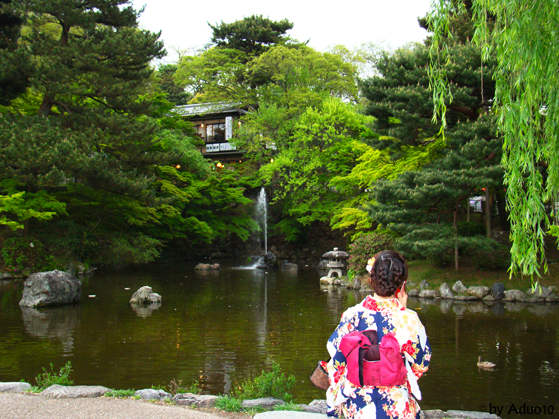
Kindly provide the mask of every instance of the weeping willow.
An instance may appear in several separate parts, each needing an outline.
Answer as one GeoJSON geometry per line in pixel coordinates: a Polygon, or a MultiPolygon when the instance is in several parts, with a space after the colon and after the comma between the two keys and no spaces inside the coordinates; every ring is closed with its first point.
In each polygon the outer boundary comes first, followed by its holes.
{"type": "MultiPolygon", "coordinates": [[[[534,276],[547,271],[544,239],[547,233],[559,237],[559,227],[553,224],[553,218],[557,219],[557,207],[559,184],[559,7],[557,0],[471,0],[468,5],[476,28],[473,41],[481,48],[483,60],[487,60],[491,55],[496,56],[498,65],[494,75],[496,90],[492,111],[498,113],[499,129],[504,138],[502,163],[504,167],[507,202],[511,225],[511,273],[534,276]]],[[[444,69],[449,59],[448,46],[452,39],[450,24],[453,13],[467,13],[465,3],[449,0],[432,0],[430,15],[431,26],[434,31],[430,52],[431,56],[430,78],[433,91],[436,115],[443,120],[444,127],[445,104],[452,101],[449,87],[452,81],[447,79],[444,69]]]]}

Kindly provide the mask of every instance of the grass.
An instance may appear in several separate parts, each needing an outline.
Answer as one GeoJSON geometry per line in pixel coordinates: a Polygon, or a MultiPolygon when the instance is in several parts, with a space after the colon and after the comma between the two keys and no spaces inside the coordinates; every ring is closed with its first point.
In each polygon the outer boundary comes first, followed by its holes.
{"type": "Polygon", "coordinates": [[[170,383],[167,385],[152,386],[153,389],[159,390],[163,390],[175,396],[176,394],[185,393],[200,394],[202,390],[198,381],[196,379],[189,387],[183,387],[182,382],[184,381],[180,380],[172,379],[170,383]]]}
{"type": "Polygon", "coordinates": [[[103,395],[106,397],[121,398],[127,398],[131,397],[136,398],[141,398],[140,396],[136,396],[135,394],[135,390],[133,389],[127,389],[117,390],[113,389],[103,395]]]}

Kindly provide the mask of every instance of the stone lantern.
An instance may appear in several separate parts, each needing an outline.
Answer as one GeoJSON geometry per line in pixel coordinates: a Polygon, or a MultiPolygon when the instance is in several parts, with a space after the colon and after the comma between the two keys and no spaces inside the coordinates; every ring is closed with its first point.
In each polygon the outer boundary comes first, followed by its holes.
{"type": "Polygon", "coordinates": [[[331,251],[324,253],[321,257],[328,260],[327,265],[329,269],[327,276],[329,278],[333,278],[333,274],[336,273],[338,278],[344,276],[344,272],[346,268],[346,261],[349,257],[349,254],[347,252],[341,251],[336,247],[331,251]]]}

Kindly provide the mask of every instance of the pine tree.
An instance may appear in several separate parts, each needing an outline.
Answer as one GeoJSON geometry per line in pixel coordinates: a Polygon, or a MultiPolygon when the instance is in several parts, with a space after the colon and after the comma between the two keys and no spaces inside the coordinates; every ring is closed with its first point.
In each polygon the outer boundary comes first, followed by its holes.
{"type": "Polygon", "coordinates": [[[18,49],[18,41],[20,37],[21,29],[24,20],[21,14],[12,7],[12,0],[0,0],[0,105],[8,105],[10,101],[26,90],[28,82],[28,78],[32,70],[26,51],[22,49],[18,49]]]}
{"type": "Polygon", "coordinates": [[[475,26],[474,42],[484,51],[484,61],[494,56],[498,64],[494,76],[497,85],[494,107],[499,114],[499,127],[503,137],[505,180],[507,187],[507,207],[510,211],[512,271],[528,275],[539,274],[539,269],[547,270],[545,237],[547,233],[558,236],[559,227],[551,225],[556,215],[555,205],[559,191],[559,168],[558,91],[558,47],[555,41],[559,25],[559,9],[555,0],[528,1],[472,0],[463,3],[455,0],[433,2],[433,12],[429,20],[433,29],[431,75],[437,112],[444,117],[447,102],[453,99],[448,88],[450,80],[444,70],[448,58],[447,45],[452,42],[449,23],[457,17],[472,13],[475,26]]]}
{"type": "MultiPolygon", "coordinates": [[[[448,107],[445,147],[439,153],[439,158],[417,171],[405,172],[394,180],[377,182],[372,188],[375,204],[369,208],[372,219],[387,226],[401,235],[397,243],[400,248],[409,254],[435,259],[454,253],[455,266],[458,270],[458,255],[462,250],[489,249],[496,246],[490,238],[470,236],[459,227],[471,195],[481,195],[483,190],[491,187],[491,192],[502,191],[502,169],[500,165],[502,140],[497,136],[495,116],[489,112],[495,89],[492,77],[494,61],[482,66],[480,51],[468,41],[468,36],[457,36],[449,51],[450,60],[445,70],[449,77],[454,100],[448,107]]],[[[363,82],[363,93],[369,101],[367,111],[377,118],[376,127],[385,136],[372,143],[377,148],[390,150],[393,159],[399,159],[406,146],[426,146],[439,138],[441,125],[432,125],[433,111],[432,94],[429,89],[429,58],[426,46],[419,45],[382,56],[378,66],[380,75],[363,82]]],[[[471,29],[471,21],[469,26],[459,25],[454,29],[459,33],[471,29]]]]}
{"type": "MultiPolygon", "coordinates": [[[[32,208],[40,217],[29,218],[30,228],[25,228],[25,234],[39,235],[60,257],[88,259],[96,263],[148,262],[157,256],[165,241],[181,236],[190,242],[208,241],[227,228],[220,219],[209,222],[195,218],[224,204],[207,200],[208,190],[212,188],[209,168],[189,137],[189,125],[169,115],[173,105],[153,89],[151,61],[164,55],[163,45],[158,39],[159,35],[138,28],[138,13],[126,0],[97,0],[89,2],[75,0],[36,0],[28,2],[13,2],[14,14],[22,18],[24,27],[9,46],[14,53],[27,54],[34,70],[26,89],[3,107],[0,128],[0,181],[10,181],[2,190],[2,224],[16,227],[23,213],[19,208],[32,208]],[[50,211],[43,203],[62,210],[50,211]]],[[[222,182],[213,195],[224,194],[233,202],[246,203],[229,182],[222,182]]],[[[246,234],[241,217],[234,228],[242,235],[246,234]]],[[[17,62],[11,59],[7,70],[16,72],[17,62]]],[[[17,234],[3,229],[2,238],[17,234]]]]}
{"type": "Polygon", "coordinates": [[[264,52],[272,46],[278,44],[284,44],[289,38],[285,36],[287,31],[293,28],[293,24],[286,19],[279,21],[273,21],[260,15],[253,15],[228,24],[223,22],[214,26],[209,24],[213,33],[211,41],[219,48],[233,49],[243,51],[249,57],[257,56],[264,52]]]}

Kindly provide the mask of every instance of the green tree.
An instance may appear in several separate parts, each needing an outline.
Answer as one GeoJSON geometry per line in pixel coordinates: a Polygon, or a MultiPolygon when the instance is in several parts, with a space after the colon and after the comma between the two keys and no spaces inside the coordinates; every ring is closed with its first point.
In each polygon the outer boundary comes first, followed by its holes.
{"type": "MultiPolygon", "coordinates": [[[[548,207],[554,208],[559,189],[559,113],[557,109],[559,91],[557,87],[559,74],[557,61],[558,47],[554,37],[559,28],[559,9],[553,0],[535,1],[471,0],[471,8],[476,26],[474,41],[482,47],[484,60],[496,56],[497,66],[494,75],[496,90],[494,108],[499,115],[499,128],[504,138],[503,151],[503,162],[507,192],[507,207],[510,212],[512,250],[511,272],[521,272],[528,275],[539,274],[539,269],[547,270],[544,238],[547,231],[557,235],[558,228],[551,228],[548,207]]],[[[468,13],[467,5],[446,0],[434,1],[429,23],[434,31],[431,53],[433,70],[430,77],[434,88],[435,106],[444,121],[447,104],[453,100],[449,87],[450,79],[444,70],[448,59],[448,44],[453,42],[448,23],[458,14],[468,13]]]]}
{"type": "MultiPolygon", "coordinates": [[[[387,149],[379,150],[363,142],[354,145],[360,155],[350,173],[346,175],[341,174],[336,176],[330,181],[330,185],[340,192],[344,198],[337,206],[333,213],[330,224],[333,229],[344,230],[352,242],[365,233],[373,230],[378,224],[370,217],[368,209],[371,202],[370,189],[372,185],[381,180],[393,180],[401,173],[420,170],[423,166],[440,157],[441,151],[445,148],[444,139],[440,138],[424,146],[404,146],[399,154],[401,158],[393,159],[387,149]]],[[[387,137],[380,141],[390,141],[387,137]]]]}
{"type": "MultiPolygon", "coordinates": [[[[495,62],[482,65],[480,51],[468,41],[468,36],[458,36],[472,26],[458,24],[451,28],[457,35],[454,43],[448,45],[449,60],[444,70],[452,82],[449,86],[455,99],[448,109],[447,126],[444,139],[445,146],[434,150],[433,161],[416,170],[402,173],[395,179],[382,181],[372,186],[374,202],[369,211],[372,218],[400,234],[397,244],[402,251],[431,259],[454,253],[455,268],[459,267],[459,253],[463,250],[473,250],[475,244],[486,249],[494,242],[489,238],[484,240],[462,234],[459,223],[469,204],[469,197],[490,188],[502,204],[502,169],[499,164],[501,153],[501,141],[496,132],[495,116],[489,112],[495,88],[491,78],[495,62]]],[[[432,124],[433,111],[428,72],[429,64],[428,50],[423,44],[381,56],[376,67],[380,74],[362,82],[363,94],[369,101],[367,111],[376,118],[376,130],[384,135],[372,143],[375,148],[389,151],[392,160],[400,160],[410,149],[417,150],[443,139],[440,132],[441,125],[432,124]]],[[[500,211],[502,218],[506,212],[500,211]]]]}
{"type": "Polygon", "coordinates": [[[32,68],[28,60],[27,51],[18,48],[18,41],[20,37],[21,28],[24,21],[21,13],[14,9],[12,5],[12,0],[0,0],[0,105],[8,105],[10,101],[25,91],[32,68]]]}
{"type": "Polygon", "coordinates": [[[296,240],[304,227],[319,223],[328,224],[335,209],[342,197],[341,192],[331,186],[331,180],[336,176],[347,175],[353,168],[362,151],[361,141],[373,135],[369,127],[371,119],[356,112],[352,106],[333,97],[322,102],[319,107],[309,107],[296,122],[293,134],[290,138],[290,146],[282,148],[275,156],[273,161],[261,167],[260,175],[265,182],[274,184],[274,194],[272,203],[281,205],[283,214],[282,219],[276,226],[288,241],[296,240]]]}
{"type": "Polygon", "coordinates": [[[175,80],[175,76],[177,69],[177,64],[165,64],[158,67],[155,76],[157,84],[162,91],[167,94],[166,99],[175,105],[186,105],[192,98],[192,93],[186,92],[184,88],[179,86],[175,80]]]}
{"type": "Polygon", "coordinates": [[[267,50],[271,46],[284,43],[289,39],[286,35],[287,31],[293,28],[293,24],[286,19],[279,21],[273,21],[260,15],[253,15],[228,24],[223,22],[214,26],[209,24],[212,29],[212,37],[211,41],[219,48],[233,49],[241,51],[245,53],[247,58],[259,55],[267,50]]]}
{"type": "MultiPolygon", "coordinates": [[[[16,203],[20,208],[31,197],[39,197],[53,207],[65,209],[67,215],[58,210],[59,218],[50,220],[47,226],[36,217],[28,218],[29,226],[49,249],[65,259],[88,259],[95,263],[143,263],[155,259],[166,242],[179,239],[192,243],[210,240],[224,230],[246,235],[246,218],[224,203],[242,206],[246,202],[231,180],[219,181],[196,148],[196,141],[190,137],[193,128],[171,112],[173,105],[155,88],[150,61],[165,54],[157,35],[137,28],[138,13],[125,0],[102,0],[94,2],[44,0],[27,4],[17,3],[17,13],[26,18],[16,50],[28,51],[36,72],[26,91],[3,108],[0,127],[0,180],[9,180],[15,185],[2,206],[12,205],[6,220],[14,223],[22,213],[15,210],[16,203]],[[221,214],[225,217],[236,215],[239,219],[233,227],[223,226],[221,214]],[[208,212],[217,214],[210,223],[201,219],[208,212]]],[[[35,202],[37,214],[55,212],[35,202]]],[[[3,239],[17,234],[3,229],[3,239]]]]}
{"type": "Polygon", "coordinates": [[[247,79],[246,54],[242,51],[231,49],[221,49],[213,47],[199,55],[181,57],[175,76],[177,84],[195,95],[193,102],[198,103],[225,101],[239,102],[249,105],[254,104],[254,99],[250,87],[250,83],[247,79]]]}
{"type": "Polygon", "coordinates": [[[305,46],[292,47],[279,45],[271,49],[250,63],[248,70],[251,77],[263,81],[261,86],[256,90],[258,102],[253,112],[248,113],[243,119],[242,129],[236,133],[235,140],[242,149],[247,150],[248,158],[260,164],[265,164],[276,154],[284,149],[292,146],[291,137],[300,118],[306,111],[308,107],[321,107],[322,102],[329,97],[333,97],[348,101],[357,101],[356,69],[354,65],[346,62],[338,55],[331,53],[322,53],[305,46]]]}

